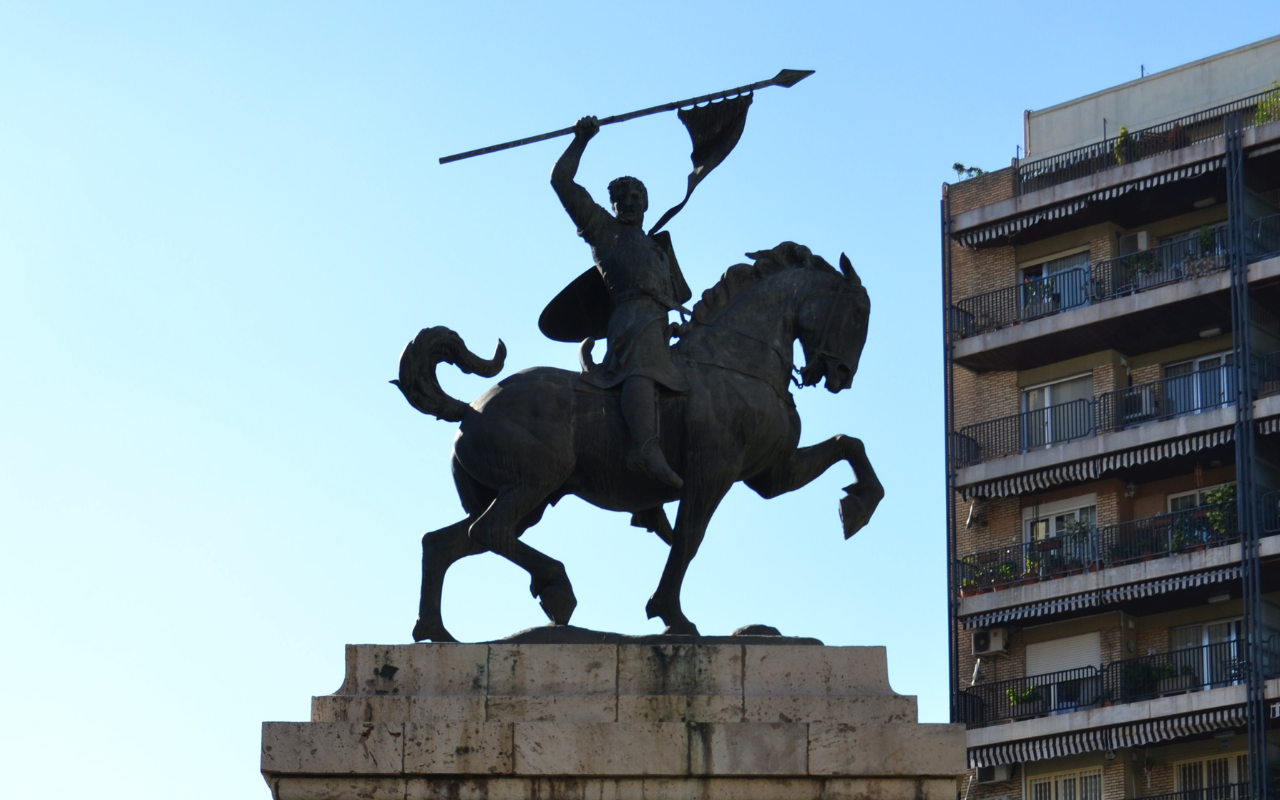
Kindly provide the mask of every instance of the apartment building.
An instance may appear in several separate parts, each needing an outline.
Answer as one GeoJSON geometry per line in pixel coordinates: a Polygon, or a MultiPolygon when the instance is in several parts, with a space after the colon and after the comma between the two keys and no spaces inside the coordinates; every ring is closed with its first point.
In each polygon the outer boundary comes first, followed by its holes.
{"type": "Polygon", "coordinates": [[[1280,83],[1280,36],[1024,116],[1025,155],[1009,167],[944,186],[942,199],[952,720],[966,723],[970,774],[960,789],[962,800],[1246,800],[1280,788],[1267,765],[1280,769],[1280,83]]]}

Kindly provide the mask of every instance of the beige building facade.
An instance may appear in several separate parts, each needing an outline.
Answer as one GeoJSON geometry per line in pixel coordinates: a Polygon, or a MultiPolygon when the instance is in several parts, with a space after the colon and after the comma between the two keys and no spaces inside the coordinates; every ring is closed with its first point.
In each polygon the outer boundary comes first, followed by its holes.
{"type": "Polygon", "coordinates": [[[1280,99],[1269,70],[1280,75],[1280,36],[1026,116],[1028,156],[1003,169],[943,187],[942,218],[946,371],[947,479],[953,721],[966,723],[969,773],[960,785],[961,800],[1243,800],[1264,795],[1268,762],[1280,762],[1280,696],[1280,99]]]}

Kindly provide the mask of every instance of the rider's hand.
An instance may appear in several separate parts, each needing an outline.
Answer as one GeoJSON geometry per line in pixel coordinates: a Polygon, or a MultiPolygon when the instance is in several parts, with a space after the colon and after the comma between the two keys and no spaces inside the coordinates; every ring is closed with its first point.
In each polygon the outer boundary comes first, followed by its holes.
{"type": "Polygon", "coordinates": [[[589,140],[597,134],[599,130],[599,122],[595,116],[586,116],[578,120],[575,126],[575,135],[584,140],[589,140]]]}

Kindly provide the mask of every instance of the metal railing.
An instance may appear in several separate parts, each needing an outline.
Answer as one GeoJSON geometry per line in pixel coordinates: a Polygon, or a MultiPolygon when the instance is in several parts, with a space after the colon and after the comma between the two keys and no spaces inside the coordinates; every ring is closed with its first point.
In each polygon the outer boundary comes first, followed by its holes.
{"type": "Polygon", "coordinates": [[[1093,435],[1093,399],[1080,399],[967,426],[959,431],[953,451],[959,465],[971,464],[1028,451],[1035,448],[1042,448],[1093,435]]]}
{"type": "Polygon", "coordinates": [[[1259,260],[1280,254],[1280,213],[1258,219],[1253,222],[1251,228],[1250,246],[1251,250],[1250,260],[1259,260]]]}
{"type": "Polygon", "coordinates": [[[1082,572],[1095,562],[1094,531],[1090,529],[984,551],[965,556],[956,563],[957,572],[956,581],[962,592],[978,591],[1037,581],[1082,572]]]}
{"type": "Polygon", "coordinates": [[[1188,509],[1105,526],[1098,532],[1097,555],[1102,565],[1107,567],[1240,541],[1235,500],[1219,504],[1208,504],[1188,509]]]}
{"type": "Polygon", "coordinates": [[[1197,370],[1104,393],[1095,398],[1095,422],[1097,432],[1111,432],[1134,426],[1224,407],[1235,403],[1237,390],[1234,365],[1225,364],[1220,366],[1197,370]]]}
{"type": "Polygon", "coordinates": [[[1262,495],[1259,502],[1261,522],[1264,532],[1270,534],[1280,532],[1280,490],[1273,490],[1262,495]]]}
{"type": "Polygon", "coordinates": [[[1245,649],[1243,641],[1228,641],[1160,654],[1129,659],[1109,664],[1103,669],[1103,692],[1111,702],[1126,703],[1150,699],[1160,696],[1223,687],[1240,683],[1244,677],[1243,664],[1245,649]]]}
{"type": "Polygon", "coordinates": [[[1189,115],[1158,125],[1107,138],[1102,141],[1052,156],[1017,164],[1017,194],[1021,195],[1097,173],[1223,135],[1222,119],[1232,112],[1245,111],[1246,127],[1252,126],[1253,114],[1260,100],[1271,94],[1270,90],[1189,115]]]}
{"type": "MultiPolygon", "coordinates": [[[[960,718],[971,729],[996,722],[1079,711],[1099,705],[1124,704],[1143,701],[1165,696],[1212,689],[1239,684],[1244,680],[1247,667],[1244,641],[1235,640],[1113,662],[1099,669],[1092,666],[966,687],[958,692],[957,710],[960,718]]],[[[1277,636],[1273,634],[1263,645],[1263,672],[1266,677],[1274,677],[1280,669],[1276,648],[1277,636]]]]}
{"type": "Polygon", "coordinates": [[[1101,671],[1095,667],[1085,667],[1047,674],[972,686],[959,693],[967,699],[959,706],[963,721],[972,729],[992,722],[1076,711],[1096,704],[1102,693],[1103,684],[1101,671]]]}
{"type": "Polygon", "coordinates": [[[1247,781],[1240,783],[1220,785],[1149,796],[1141,800],[1252,800],[1247,781]]]}
{"type": "Polygon", "coordinates": [[[1226,224],[1205,228],[1200,232],[1163,242],[1148,249],[1099,262],[1093,265],[1092,272],[1095,298],[1105,300],[1132,294],[1172,283],[1194,279],[1225,270],[1229,265],[1229,253],[1226,224]]]}
{"type": "MultiPolygon", "coordinates": [[[[1224,270],[1229,266],[1226,225],[1219,225],[1162,243],[1146,250],[1071,269],[1046,277],[1026,278],[1023,282],[960,300],[954,304],[951,325],[956,336],[964,338],[1176,282],[1193,279],[1224,270]]],[[[1280,234],[1279,219],[1275,225],[1280,234]]]]}

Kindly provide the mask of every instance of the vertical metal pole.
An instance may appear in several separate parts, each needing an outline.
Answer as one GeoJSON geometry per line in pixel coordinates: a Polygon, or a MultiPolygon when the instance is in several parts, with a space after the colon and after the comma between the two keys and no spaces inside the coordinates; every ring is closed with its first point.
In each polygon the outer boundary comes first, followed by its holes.
{"type": "Polygon", "coordinates": [[[952,464],[952,435],[954,416],[953,373],[952,369],[953,341],[952,286],[950,229],[951,225],[948,186],[945,182],[942,187],[941,212],[941,249],[944,355],[944,456],[947,539],[946,560],[949,655],[948,688],[950,696],[950,721],[959,722],[958,695],[958,637],[956,629],[958,614],[958,591],[955,584],[956,542],[956,521],[952,464]]]}
{"type": "Polygon", "coordinates": [[[1242,146],[1242,115],[1235,111],[1224,120],[1228,218],[1227,232],[1229,253],[1237,418],[1235,425],[1238,522],[1241,534],[1241,576],[1244,613],[1244,630],[1247,734],[1249,754],[1249,783],[1251,796],[1256,799],[1268,797],[1265,729],[1266,719],[1262,630],[1262,609],[1258,547],[1259,524],[1255,480],[1255,451],[1253,409],[1254,390],[1251,339],[1250,300],[1246,251],[1246,221],[1244,205],[1244,164],[1242,146]]]}

